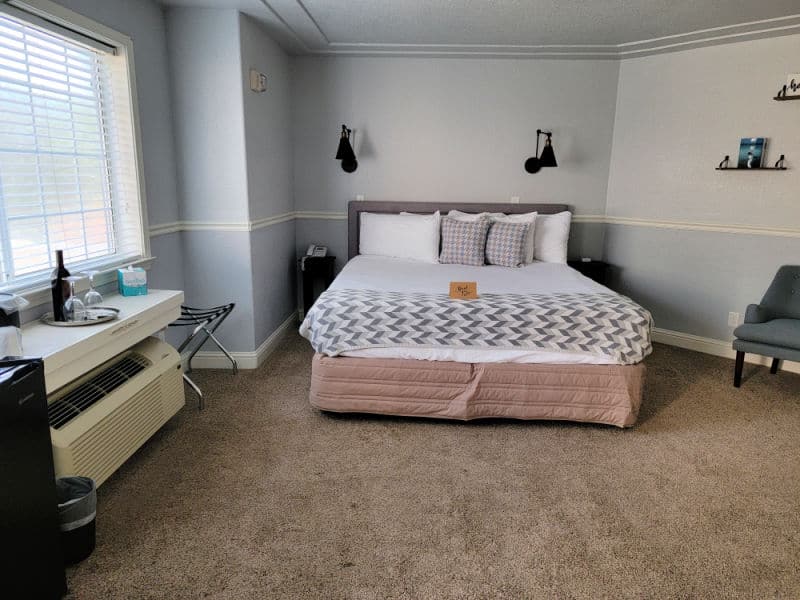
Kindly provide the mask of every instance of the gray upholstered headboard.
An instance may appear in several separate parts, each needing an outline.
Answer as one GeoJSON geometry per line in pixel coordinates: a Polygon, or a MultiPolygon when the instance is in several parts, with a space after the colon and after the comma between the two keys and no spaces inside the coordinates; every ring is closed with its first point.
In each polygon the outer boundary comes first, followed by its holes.
{"type": "Polygon", "coordinates": [[[359,254],[360,212],[383,213],[396,214],[401,212],[432,213],[438,210],[444,215],[451,210],[458,210],[471,213],[490,212],[500,212],[508,214],[521,214],[535,211],[542,214],[553,214],[569,210],[568,206],[564,204],[516,204],[494,203],[439,203],[417,202],[350,201],[348,205],[348,260],[359,254]]]}

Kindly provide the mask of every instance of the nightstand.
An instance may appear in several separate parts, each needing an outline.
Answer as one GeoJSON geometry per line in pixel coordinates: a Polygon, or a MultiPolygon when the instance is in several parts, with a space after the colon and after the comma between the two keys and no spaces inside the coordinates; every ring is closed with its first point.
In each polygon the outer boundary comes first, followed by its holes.
{"type": "Polygon", "coordinates": [[[569,267],[573,268],[593,280],[603,285],[608,285],[609,273],[610,265],[603,261],[591,260],[593,261],[586,262],[579,260],[569,260],[567,263],[569,267]]]}
{"type": "Polygon", "coordinates": [[[304,314],[307,314],[317,297],[332,283],[334,276],[335,256],[314,257],[310,256],[306,256],[297,260],[301,270],[302,282],[303,310],[304,314]],[[320,290],[315,294],[315,288],[320,290]]]}

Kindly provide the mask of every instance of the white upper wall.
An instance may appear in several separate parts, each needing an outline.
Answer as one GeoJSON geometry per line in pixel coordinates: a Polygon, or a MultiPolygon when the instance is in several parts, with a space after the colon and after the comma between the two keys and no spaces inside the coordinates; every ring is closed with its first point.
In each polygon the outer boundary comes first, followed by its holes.
{"type": "Polygon", "coordinates": [[[358,58],[295,58],[293,83],[294,191],[296,210],[342,211],[358,193],[371,200],[508,202],[511,196],[519,196],[522,202],[561,202],[573,205],[579,214],[601,214],[605,206],[619,64],[612,61],[397,58],[358,58]],[[535,153],[537,128],[553,130],[553,144],[560,167],[531,175],[524,171],[524,161],[535,153]],[[354,147],[360,164],[354,174],[345,174],[334,159],[342,123],[354,129],[354,147]]]}
{"type": "Polygon", "coordinates": [[[240,14],[241,76],[245,130],[248,191],[249,199],[249,216],[252,221],[293,211],[291,183],[292,174],[291,165],[292,156],[290,82],[289,58],[258,24],[249,17],[240,14]],[[263,93],[255,93],[249,89],[249,72],[251,68],[267,75],[267,90],[263,93]]]}
{"type": "Polygon", "coordinates": [[[232,10],[192,9],[172,8],[167,13],[168,42],[172,80],[176,144],[182,196],[181,217],[183,221],[229,223],[240,223],[248,221],[247,177],[239,32],[239,14],[232,10]]]}
{"type": "Polygon", "coordinates": [[[789,73],[800,73],[800,34],[621,61],[613,151],[609,181],[607,215],[645,219],[800,228],[800,102],[777,102],[772,99],[789,73]],[[772,165],[784,153],[790,170],[783,172],[721,172],[713,170],[727,153],[735,167],[741,137],[768,137],[767,160],[772,165]]]}

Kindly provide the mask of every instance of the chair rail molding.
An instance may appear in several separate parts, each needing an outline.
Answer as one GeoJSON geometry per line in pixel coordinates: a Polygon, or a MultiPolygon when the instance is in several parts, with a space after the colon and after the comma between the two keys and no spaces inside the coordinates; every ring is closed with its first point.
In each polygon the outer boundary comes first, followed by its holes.
{"type": "MultiPolygon", "coordinates": [[[[659,220],[609,215],[585,214],[575,214],[571,220],[576,223],[600,224],[710,232],[715,233],[800,238],[800,228],[790,228],[755,225],[659,220]]],[[[288,212],[256,220],[243,222],[222,222],[178,221],[149,226],[149,236],[153,237],[186,231],[207,231],[250,232],[277,224],[295,220],[347,220],[347,213],[342,211],[310,210],[288,212]]]]}

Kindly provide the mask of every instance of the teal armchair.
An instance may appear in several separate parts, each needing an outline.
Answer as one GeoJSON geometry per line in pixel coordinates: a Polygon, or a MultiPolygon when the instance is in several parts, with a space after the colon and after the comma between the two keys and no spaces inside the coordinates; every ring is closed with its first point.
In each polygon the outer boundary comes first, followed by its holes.
{"type": "Polygon", "coordinates": [[[745,353],[752,353],[773,358],[770,373],[776,374],[780,360],[800,361],[800,266],[783,265],[778,271],[764,296],[759,304],[752,304],[747,307],[744,324],[735,329],[733,347],[736,352],[736,359],[734,377],[734,387],[740,387],[745,353]]]}

